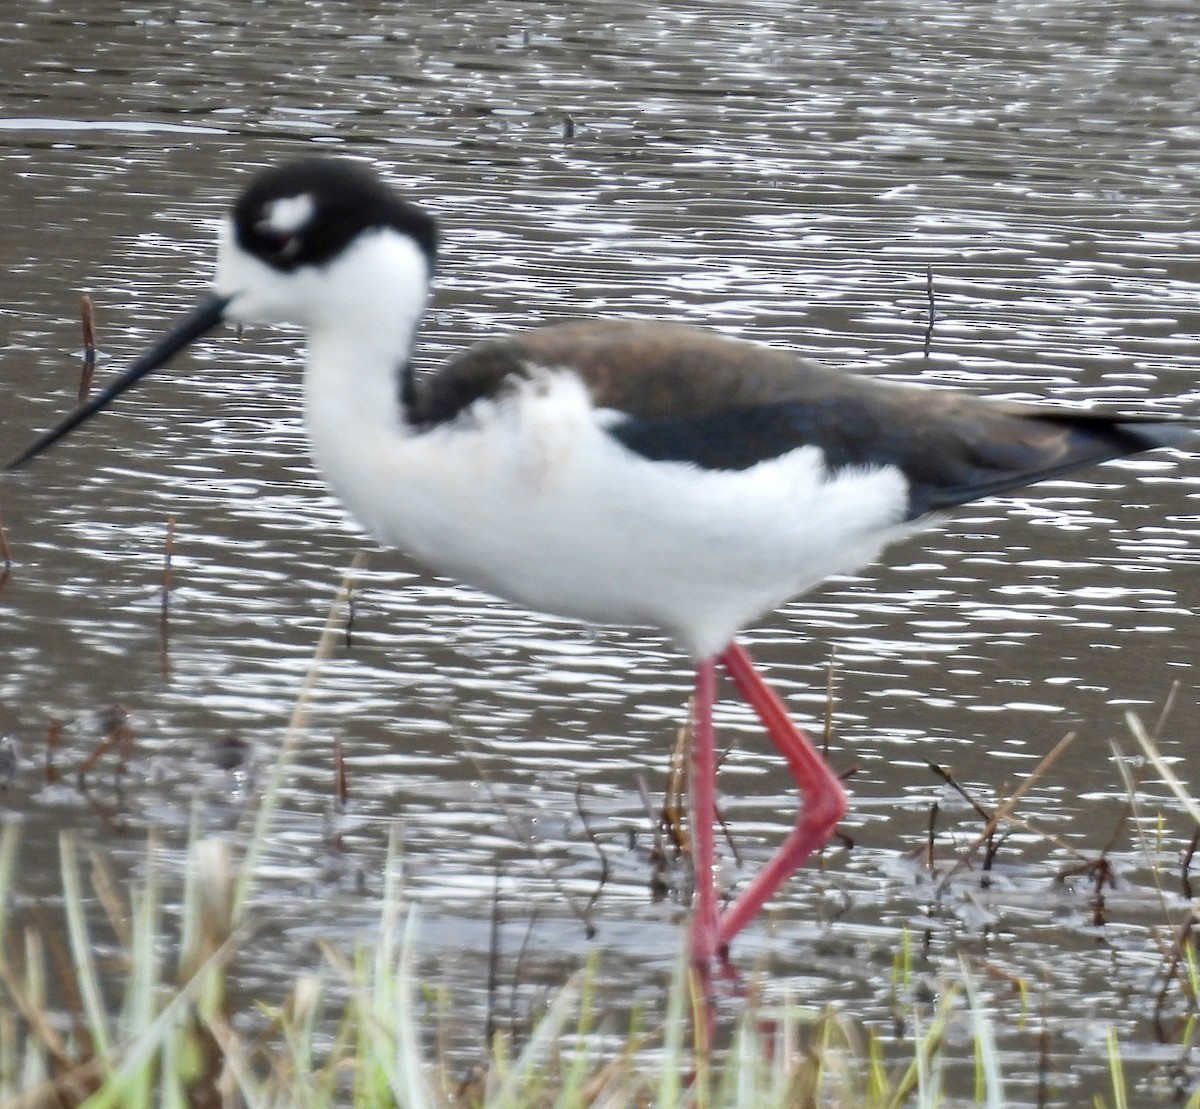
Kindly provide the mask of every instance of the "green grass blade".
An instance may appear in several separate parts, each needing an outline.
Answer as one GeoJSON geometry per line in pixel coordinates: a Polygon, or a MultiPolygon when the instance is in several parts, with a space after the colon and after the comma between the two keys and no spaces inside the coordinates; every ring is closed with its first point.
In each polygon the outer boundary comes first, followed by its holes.
{"type": "Polygon", "coordinates": [[[109,1019],[104,1004],[87,921],[74,836],[70,831],[64,830],[59,833],[60,869],[69,942],[85,1017],[96,1055],[107,1069],[112,1062],[113,1050],[109,1032],[109,1019]]]}
{"type": "Polygon", "coordinates": [[[989,1014],[979,995],[966,960],[961,955],[959,961],[971,1016],[976,1057],[977,1073],[982,1085],[982,1099],[978,1089],[975,1100],[990,1109],[1005,1109],[1006,1103],[994,1034],[989,1014]]]}

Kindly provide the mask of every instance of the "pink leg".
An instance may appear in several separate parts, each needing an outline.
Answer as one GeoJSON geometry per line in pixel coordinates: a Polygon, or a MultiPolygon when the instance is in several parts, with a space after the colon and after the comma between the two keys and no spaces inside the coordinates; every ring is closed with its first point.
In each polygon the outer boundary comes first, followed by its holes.
{"type": "Polygon", "coordinates": [[[699,663],[696,671],[692,747],[692,763],[689,788],[692,801],[692,852],[695,889],[690,941],[693,962],[707,974],[708,965],[717,952],[718,938],[718,914],[714,867],[715,782],[716,768],[715,741],[712,717],[716,683],[715,662],[710,659],[699,663]]]}
{"type": "Polygon", "coordinates": [[[805,734],[793,724],[782,701],[760,676],[747,652],[734,642],[718,657],[744,699],[755,710],[773,743],[785,759],[801,794],[802,803],[795,826],[771,860],[720,918],[717,931],[717,948],[723,955],[737,934],[760,912],[764,905],[813,852],[825,844],[846,812],[847,802],[841,783],[805,734]]]}

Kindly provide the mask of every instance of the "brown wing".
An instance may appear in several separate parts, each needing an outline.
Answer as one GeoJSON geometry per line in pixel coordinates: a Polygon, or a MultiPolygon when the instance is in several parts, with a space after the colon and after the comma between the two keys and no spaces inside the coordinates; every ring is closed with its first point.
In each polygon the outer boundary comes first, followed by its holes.
{"type": "Polygon", "coordinates": [[[619,414],[607,430],[628,447],[648,458],[688,462],[712,469],[742,469],[809,444],[821,448],[831,472],[848,467],[895,466],[909,479],[911,516],[1009,490],[1116,457],[1194,440],[1195,430],[1183,423],[1095,414],[989,400],[958,390],[902,385],[858,376],[761,345],[728,339],[700,328],[656,323],[590,321],[543,328],[474,346],[425,383],[419,394],[419,419],[432,423],[451,419],[480,398],[496,395],[536,367],[570,369],[585,381],[597,406],[619,414]]]}
{"type": "Polygon", "coordinates": [[[793,354],[756,344],[732,340],[698,327],[645,322],[600,320],[554,325],[480,343],[468,349],[418,385],[418,415],[422,422],[435,423],[450,419],[477,400],[500,393],[515,379],[524,379],[536,368],[569,368],[587,383],[597,405],[641,418],[690,417],[727,409],[774,403],[795,396],[809,370],[834,379],[845,374],[798,360],[793,354]]]}

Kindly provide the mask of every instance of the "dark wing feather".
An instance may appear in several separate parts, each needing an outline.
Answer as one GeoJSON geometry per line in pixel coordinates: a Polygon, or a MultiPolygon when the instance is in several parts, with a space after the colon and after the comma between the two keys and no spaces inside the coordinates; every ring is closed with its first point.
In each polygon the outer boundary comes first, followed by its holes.
{"type": "Polygon", "coordinates": [[[426,421],[452,419],[476,400],[501,393],[506,384],[538,367],[570,369],[586,382],[597,406],[615,413],[608,432],[630,449],[650,459],[686,462],[709,469],[744,469],[809,444],[821,449],[830,472],[853,467],[896,466],[909,482],[909,517],[1004,492],[1107,460],[1159,447],[1194,443],[1197,430],[1183,422],[1110,416],[985,399],[954,389],[938,389],[877,381],[811,362],[784,351],[723,338],[703,329],[674,325],[598,321],[545,328],[475,346],[440,372],[420,394],[426,421]]]}
{"type": "Polygon", "coordinates": [[[1179,423],[1040,410],[1035,408],[1015,409],[979,401],[984,408],[949,419],[946,412],[918,413],[907,423],[889,426],[875,422],[880,412],[849,411],[828,401],[815,404],[796,403],[742,409],[685,420],[622,420],[608,430],[625,445],[648,458],[689,462],[712,469],[743,469],[806,444],[820,447],[830,473],[852,467],[895,466],[903,472],[909,484],[909,518],[1002,493],[1105,461],[1164,446],[1182,446],[1195,439],[1196,431],[1179,423]]]}

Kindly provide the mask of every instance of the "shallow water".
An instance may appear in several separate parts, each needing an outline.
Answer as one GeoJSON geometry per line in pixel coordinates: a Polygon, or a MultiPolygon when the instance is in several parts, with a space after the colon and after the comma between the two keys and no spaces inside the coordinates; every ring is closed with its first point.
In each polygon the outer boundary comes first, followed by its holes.
{"type": "MultiPolygon", "coordinates": [[[[337,149],[370,159],[442,220],[445,250],[421,357],[428,364],[492,332],[596,313],[695,321],[881,375],[968,386],[999,395],[1194,413],[1197,396],[1200,11],[1185,3],[835,3],[455,5],[433,13],[380,2],[223,4],[177,9],[99,0],[76,12],[29,4],[0,47],[0,201],[9,221],[0,292],[0,454],[10,454],[73,403],[78,375],[78,294],[96,301],[104,372],[122,365],[205,286],[213,222],[253,169],[304,149],[337,149]],[[938,315],[929,358],[923,357],[930,267],[938,315]]],[[[829,655],[836,657],[835,767],[857,767],[846,831],[855,841],[788,885],[772,916],[739,946],[745,964],[769,967],[770,986],[890,1028],[890,967],[905,931],[928,938],[919,972],[933,985],[960,950],[1029,984],[1050,1028],[1056,1104],[1078,1104],[1105,1086],[1103,1026],[1117,1017],[1137,1090],[1159,1097],[1171,1076],[1149,1028],[1160,962],[1151,932],[1167,925],[1150,869],[1161,866],[1174,910],[1179,854],[1192,829],[1151,774],[1142,790],[1144,827],[1166,814],[1153,851],[1123,834],[1107,924],[1095,929],[1087,882],[1053,880],[1073,859],[1045,834],[1093,854],[1109,840],[1126,797],[1109,741],[1132,751],[1124,711],[1154,720],[1177,685],[1163,750],[1186,761],[1196,728],[1197,468],[1195,453],[1161,452],[962,510],[870,569],[789,606],[746,637],[799,718],[821,728],[829,655]],[[924,844],[930,803],[940,801],[939,859],[972,842],[979,825],[925,764],[949,765],[981,804],[993,805],[1068,731],[1080,737],[1020,806],[1037,830],[1012,835],[988,889],[967,873],[940,895],[908,853],[924,844]]],[[[25,822],[29,897],[55,889],[54,830],[67,824],[133,861],[141,836],[115,834],[111,823],[184,825],[197,798],[214,826],[231,820],[230,780],[211,766],[211,744],[229,731],[253,743],[260,775],[277,747],[335,587],[361,540],[310,470],[296,416],[301,348],[292,332],[214,336],[25,473],[0,483],[0,509],[16,563],[0,597],[0,731],[16,736],[25,760],[0,802],[25,822]],[[40,745],[52,717],[67,722],[61,765],[79,761],[95,740],[94,710],[126,705],[138,744],[120,795],[101,771],[92,796],[42,782],[40,745]],[[167,518],[177,523],[168,634],[160,626],[160,575],[167,518]]],[[[656,803],[691,683],[685,662],[660,638],[533,617],[435,578],[395,553],[375,552],[359,582],[353,638],[326,670],[315,698],[312,730],[289,782],[261,906],[265,955],[246,976],[285,975],[324,926],[369,927],[389,820],[403,823],[409,891],[421,908],[427,973],[452,984],[466,1015],[480,1011],[494,889],[500,887],[506,967],[545,985],[576,964],[590,942],[569,905],[593,896],[601,862],[577,812],[582,804],[612,872],[590,913],[617,999],[655,990],[677,951],[681,905],[649,899],[651,830],[638,782],[656,803]],[[353,811],[332,851],[329,813],[333,738],[347,749],[353,811]]],[[[759,859],[790,821],[779,768],[741,708],[725,703],[720,725],[737,747],[722,776],[724,811],[746,860],[759,859]]],[[[1016,1104],[1033,1102],[1036,1027],[1020,1025],[1014,996],[991,990],[1016,1104]]]]}

